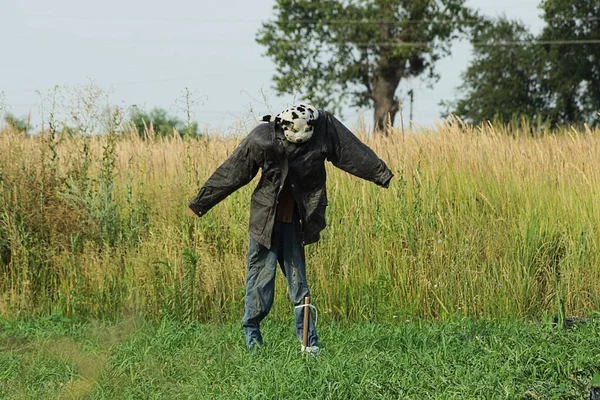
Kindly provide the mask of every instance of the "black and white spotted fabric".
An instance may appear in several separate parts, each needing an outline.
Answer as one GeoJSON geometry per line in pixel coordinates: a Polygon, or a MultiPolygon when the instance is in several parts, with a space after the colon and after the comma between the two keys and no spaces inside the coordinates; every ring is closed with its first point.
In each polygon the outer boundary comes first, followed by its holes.
{"type": "Polygon", "coordinates": [[[319,115],[318,110],[313,106],[309,104],[303,103],[291,107],[281,112],[274,117],[267,115],[262,118],[262,121],[273,121],[282,127],[285,136],[288,141],[295,143],[303,143],[309,140],[313,134],[314,123],[317,119],[319,115]]]}

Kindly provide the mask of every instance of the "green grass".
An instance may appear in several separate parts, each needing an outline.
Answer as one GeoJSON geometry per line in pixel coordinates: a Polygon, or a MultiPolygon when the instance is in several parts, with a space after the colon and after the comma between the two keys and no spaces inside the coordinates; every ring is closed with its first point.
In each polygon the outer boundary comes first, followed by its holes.
{"type": "Polygon", "coordinates": [[[250,354],[246,352],[239,324],[184,324],[163,320],[155,324],[132,319],[111,324],[94,322],[76,323],[51,317],[30,322],[3,322],[0,326],[0,399],[84,398],[89,399],[160,399],[173,398],[216,399],[418,399],[587,399],[592,382],[600,367],[600,322],[589,322],[568,330],[549,324],[536,324],[520,320],[497,322],[462,320],[439,322],[411,321],[383,324],[331,324],[320,327],[322,352],[316,359],[301,356],[298,343],[294,339],[291,321],[268,320],[264,325],[265,346],[250,354]]]}
{"type": "MultiPolygon", "coordinates": [[[[308,275],[315,302],[327,311],[325,321],[391,321],[394,315],[400,318],[439,319],[464,317],[490,319],[509,317],[542,320],[554,315],[584,315],[600,308],[600,208],[596,206],[600,189],[600,130],[588,133],[571,130],[543,137],[514,136],[473,128],[450,125],[412,135],[364,139],[389,165],[396,177],[387,191],[328,165],[328,189],[327,226],[318,245],[307,246],[308,275]]],[[[141,139],[136,135],[63,136],[56,138],[44,135],[27,138],[18,133],[0,130],[0,159],[0,274],[0,316],[7,318],[32,318],[57,313],[71,317],[114,320],[132,312],[156,320],[235,321],[237,306],[243,299],[248,232],[249,201],[256,180],[230,196],[200,219],[185,215],[185,207],[209,176],[235,148],[239,139],[141,139]]],[[[288,304],[287,294],[281,290],[274,301],[277,306],[288,304]]]]}

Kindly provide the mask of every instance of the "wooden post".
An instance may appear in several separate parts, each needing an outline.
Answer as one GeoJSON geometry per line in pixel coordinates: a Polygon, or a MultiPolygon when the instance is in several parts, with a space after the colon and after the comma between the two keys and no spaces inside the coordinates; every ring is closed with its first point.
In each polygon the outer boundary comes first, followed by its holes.
{"type": "Polygon", "coordinates": [[[309,318],[309,303],[310,299],[307,295],[304,299],[304,303],[305,305],[304,310],[304,314],[303,335],[303,341],[302,343],[305,348],[308,347],[308,340],[309,318]]]}

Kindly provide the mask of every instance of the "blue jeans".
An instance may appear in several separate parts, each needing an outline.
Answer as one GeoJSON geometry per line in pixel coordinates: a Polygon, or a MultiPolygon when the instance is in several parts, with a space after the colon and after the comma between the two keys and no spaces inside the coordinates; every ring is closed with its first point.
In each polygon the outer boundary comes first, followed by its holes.
{"type": "MultiPolygon", "coordinates": [[[[260,323],[268,314],[273,304],[274,296],[275,276],[278,262],[287,278],[290,299],[294,306],[303,305],[305,296],[311,296],[306,278],[305,252],[300,237],[300,224],[296,217],[292,223],[275,222],[273,234],[272,247],[267,248],[250,238],[247,260],[247,270],[245,304],[245,312],[242,324],[245,335],[246,345],[249,350],[254,343],[262,344],[263,340],[260,330],[260,323]]],[[[295,325],[297,339],[302,341],[304,321],[303,322],[304,308],[295,308],[295,325]]],[[[310,310],[308,338],[308,346],[318,346],[318,338],[314,322],[312,310],[310,310]]]]}

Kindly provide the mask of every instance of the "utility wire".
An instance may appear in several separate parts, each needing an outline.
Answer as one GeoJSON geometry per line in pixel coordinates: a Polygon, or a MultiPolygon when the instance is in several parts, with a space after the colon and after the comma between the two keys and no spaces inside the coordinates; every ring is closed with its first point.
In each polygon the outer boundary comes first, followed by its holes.
{"type": "MultiPolygon", "coordinates": [[[[104,20],[139,21],[184,21],[210,23],[270,23],[277,22],[277,20],[265,20],[234,18],[208,18],[180,17],[166,16],[162,17],[156,16],[96,16],[82,15],[84,16],[70,15],[40,14],[25,14],[26,17],[54,19],[96,20],[100,21],[104,20]]],[[[325,24],[389,24],[435,22],[477,22],[480,20],[473,18],[460,20],[452,18],[414,19],[401,20],[393,19],[388,20],[374,19],[345,19],[341,18],[329,19],[322,19],[310,18],[308,19],[293,19],[284,22],[287,24],[314,24],[318,23],[325,24]]],[[[540,18],[540,20],[545,21],[563,20],[564,21],[600,21],[600,17],[592,17],[586,16],[566,18],[557,16],[548,18],[540,18]]]]}
{"type": "MultiPolygon", "coordinates": [[[[106,42],[127,43],[194,43],[217,44],[240,44],[247,45],[248,40],[230,39],[177,39],[178,38],[168,39],[163,38],[157,39],[144,39],[109,37],[90,37],[84,38],[80,37],[76,37],[77,40],[84,41],[95,41],[102,40],[106,42]]],[[[533,45],[575,45],[600,44],[600,39],[553,39],[549,40],[533,40],[511,41],[470,41],[468,43],[474,46],[513,46],[530,44],[533,45]]],[[[428,47],[432,43],[422,42],[388,41],[384,42],[350,42],[352,41],[338,42],[333,41],[323,43],[326,45],[347,45],[359,47],[428,47]]],[[[278,39],[276,43],[297,43],[297,40],[287,39],[278,39]]],[[[33,36],[21,36],[15,37],[21,39],[33,39],[33,36]]],[[[320,49],[314,49],[316,52],[320,49]]]]}
{"type": "MultiPolygon", "coordinates": [[[[575,45],[596,44],[600,44],[600,39],[578,40],[575,39],[571,40],[570,39],[564,40],[556,39],[558,40],[542,40],[520,41],[491,41],[487,42],[479,41],[473,41],[468,43],[475,47],[482,46],[515,46],[528,44],[535,45],[575,45]]],[[[380,46],[381,47],[426,47],[430,46],[430,43],[420,42],[377,42],[371,43],[367,42],[363,43],[351,43],[358,47],[380,46]]]]}

